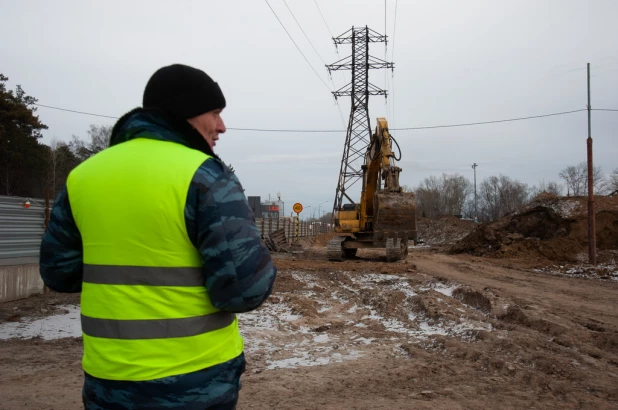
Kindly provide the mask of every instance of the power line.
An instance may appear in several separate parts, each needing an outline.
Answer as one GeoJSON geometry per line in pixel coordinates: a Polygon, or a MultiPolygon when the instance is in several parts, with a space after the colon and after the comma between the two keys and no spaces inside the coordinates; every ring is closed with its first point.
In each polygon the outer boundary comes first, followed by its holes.
{"type": "Polygon", "coordinates": [[[392,86],[391,90],[392,94],[392,114],[393,126],[395,126],[396,125],[395,120],[395,88],[394,71],[392,74],[391,82],[392,86]]]}
{"type": "MultiPolygon", "coordinates": [[[[387,38],[387,0],[384,0],[384,34],[385,38],[384,45],[385,49],[384,50],[384,61],[387,61],[387,43],[388,45],[387,38]]],[[[384,70],[384,77],[385,103],[388,117],[391,118],[390,106],[387,94],[388,93],[387,70],[384,70]]]]}
{"type": "MultiPolygon", "coordinates": [[[[326,63],[317,50],[313,44],[297,19],[289,6],[285,0],[283,1],[286,7],[292,16],[299,28],[313,49],[316,54],[320,59],[325,66],[327,65],[326,63]]],[[[343,125],[345,128],[345,123],[343,119],[343,114],[342,116],[340,105],[336,99],[335,102],[339,111],[340,117],[343,125]]],[[[328,75],[333,86],[333,89],[338,89],[334,82],[332,75],[328,75]]]]}
{"type": "MultiPolygon", "coordinates": [[[[335,39],[325,19],[317,2],[317,0],[314,0],[314,3],[328,31],[331,38],[331,39],[335,39]]],[[[345,75],[343,71],[341,71],[341,74],[345,84],[347,81],[345,75]]],[[[336,44],[335,45],[335,50],[338,57],[339,57],[339,53],[336,44]]]]}
{"type": "MultiPolygon", "coordinates": [[[[579,109],[577,110],[532,116],[489,121],[457,124],[440,125],[416,127],[394,128],[390,129],[394,131],[415,130],[461,127],[479,125],[508,122],[527,120],[531,119],[544,118],[554,116],[566,115],[584,111],[588,109],[579,109]]],[[[286,132],[296,132],[301,133],[305,132],[310,133],[315,133],[319,132],[328,133],[344,132],[346,130],[300,130],[278,129],[270,129],[266,130],[246,128],[236,128],[233,130],[252,131],[286,132]]],[[[607,110],[610,111],[618,111],[618,110],[607,110]]]]}
{"type": "MultiPolygon", "coordinates": [[[[417,127],[391,128],[393,131],[416,130],[443,128],[461,127],[479,125],[518,121],[556,116],[572,114],[578,112],[587,111],[587,109],[576,110],[539,115],[487,121],[479,122],[465,123],[442,125],[423,126],[417,127]]],[[[272,129],[250,128],[239,128],[227,127],[228,130],[247,131],[274,132],[312,133],[333,133],[346,132],[342,129],[338,130],[315,130],[307,129],[303,130],[297,129],[272,129]]],[[[85,115],[114,119],[118,119],[119,117],[105,115],[85,112],[46,105],[35,103],[34,106],[42,107],[57,110],[85,115]]],[[[591,111],[599,111],[618,112],[618,109],[598,108],[591,111]]]]}
{"type": "Polygon", "coordinates": [[[99,117],[115,119],[117,119],[120,117],[109,116],[107,115],[97,114],[85,112],[73,110],[50,106],[45,105],[36,103],[32,105],[34,105],[40,107],[42,107],[52,109],[69,112],[99,117]]]}
{"type": "MultiPolygon", "coordinates": [[[[292,11],[288,4],[287,4],[286,0],[282,0],[295,21],[297,25],[313,49],[316,54],[320,59],[325,66],[327,65],[326,63],[311,41],[292,11]]],[[[333,89],[338,89],[334,82],[332,75],[328,75],[333,86],[333,89]]],[[[342,121],[342,125],[345,126],[339,105],[338,101],[335,101],[339,109],[342,121]]]]}
{"type": "Polygon", "coordinates": [[[547,114],[533,116],[513,118],[509,119],[496,120],[480,122],[466,123],[446,125],[427,126],[419,127],[413,127],[399,128],[395,130],[419,130],[426,129],[445,128],[460,127],[478,125],[518,121],[555,116],[564,115],[585,111],[588,109],[579,109],[577,110],[547,114]]]}
{"type": "Polygon", "coordinates": [[[330,88],[322,78],[311,64],[297,44],[292,37],[279,18],[274,10],[270,5],[267,0],[265,0],[265,1],[271,10],[274,15],[277,19],[282,27],[288,35],[291,40],[294,44],[305,60],[310,67],[323,84],[330,90],[328,91],[332,91],[330,88]]]}
{"type": "Polygon", "coordinates": [[[303,34],[313,49],[320,59],[325,66],[327,64],[326,63],[317,50],[309,38],[292,11],[285,0],[283,0],[284,3],[287,8],[297,24],[303,34]]]}
{"type": "Polygon", "coordinates": [[[342,126],[346,126],[343,114],[340,106],[338,102],[339,101],[336,101],[336,105],[337,105],[341,120],[342,124],[342,126]]]}
{"type": "MultiPolygon", "coordinates": [[[[386,58],[388,51],[388,40],[386,40],[387,36],[386,27],[386,1],[388,0],[384,0],[384,39],[385,37],[384,46],[384,61],[385,61],[389,60],[386,58]]],[[[390,117],[391,114],[389,110],[388,99],[388,98],[385,93],[384,97],[386,105],[386,111],[390,117]]],[[[388,84],[386,81],[387,72],[388,71],[384,70],[384,88],[388,93],[388,84]]]]}
{"type": "MultiPolygon", "coordinates": [[[[392,41],[391,60],[394,64],[394,54],[395,44],[396,32],[397,10],[398,0],[396,0],[395,5],[394,18],[393,39],[392,41]]],[[[392,85],[392,105],[393,113],[392,115],[393,125],[396,125],[395,120],[395,91],[394,70],[392,73],[392,77],[391,81],[392,85]]]]}
{"type": "MultiPolygon", "coordinates": [[[[385,38],[387,34],[386,31],[386,1],[388,0],[384,0],[384,36],[385,38]]],[[[388,42],[386,40],[384,43],[384,51],[386,54],[386,50],[388,42]]],[[[387,58],[383,59],[386,60],[386,59],[387,58]]]]}
{"type": "Polygon", "coordinates": [[[396,0],[395,6],[394,19],[394,20],[393,41],[391,55],[391,61],[394,61],[394,51],[395,45],[396,31],[397,11],[398,0],[396,0]]]}
{"type": "Polygon", "coordinates": [[[326,26],[326,27],[330,34],[331,38],[335,38],[334,37],[323,15],[321,11],[317,2],[317,0],[314,0],[314,2],[318,10],[320,15],[321,15],[323,21],[326,26]]]}

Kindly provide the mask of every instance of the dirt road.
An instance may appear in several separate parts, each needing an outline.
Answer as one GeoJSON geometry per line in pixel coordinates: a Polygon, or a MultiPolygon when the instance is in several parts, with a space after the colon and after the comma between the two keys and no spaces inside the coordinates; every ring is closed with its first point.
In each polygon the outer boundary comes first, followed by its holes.
{"type": "MultiPolygon", "coordinates": [[[[297,255],[275,254],[279,275],[274,293],[268,303],[256,312],[240,315],[249,363],[238,409],[523,409],[618,409],[618,281],[607,279],[583,279],[532,272],[525,261],[498,260],[467,256],[452,256],[429,249],[411,249],[408,260],[390,264],[383,262],[378,253],[359,252],[360,258],[339,263],[327,262],[322,249],[313,249],[297,255]]],[[[0,409],[80,409],[80,339],[39,340],[0,340],[1,371],[0,376],[0,409]]],[[[0,337],[28,326],[27,314],[17,322],[0,323],[0,337]]],[[[0,317],[7,318],[9,310],[15,318],[23,302],[0,307],[0,317]]],[[[47,325],[38,318],[42,337],[47,325]]]]}

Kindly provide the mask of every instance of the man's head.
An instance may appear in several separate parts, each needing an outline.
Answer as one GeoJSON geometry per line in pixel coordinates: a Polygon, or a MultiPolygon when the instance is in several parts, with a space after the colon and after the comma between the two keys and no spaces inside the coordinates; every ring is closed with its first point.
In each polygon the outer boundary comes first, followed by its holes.
{"type": "Polygon", "coordinates": [[[201,70],[180,64],[176,64],[161,68],[154,73],[146,85],[143,98],[143,108],[152,109],[171,115],[176,118],[188,121],[191,126],[199,132],[212,150],[219,137],[219,133],[224,133],[226,129],[220,114],[226,104],[223,94],[217,83],[201,70]]]}

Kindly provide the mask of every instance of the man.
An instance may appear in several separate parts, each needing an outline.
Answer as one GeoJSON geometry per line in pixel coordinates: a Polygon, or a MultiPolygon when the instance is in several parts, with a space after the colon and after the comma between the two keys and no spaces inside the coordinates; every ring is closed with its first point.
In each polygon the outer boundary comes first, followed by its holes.
{"type": "Polygon", "coordinates": [[[212,151],[220,135],[227,130],[220,115],[226,103],[218,84],[201,70],[182,65],[173,65],[158,69],[145,87],[143,106],[124,115],[113,127],[109,148],[93,156],[72,171],[65,187],[56,200],[41,246],[40,266],[43,282],[57,292],[80,292],[84,349],[83,364],[85,375],[83,398],[85,409],[232,409],[236,406],[241,375],[244,370],[243,344],[235,314],[257,309],[270,294],[276,273],[268,251],[262,243],[242,187],[235,176],[212,151]]]}

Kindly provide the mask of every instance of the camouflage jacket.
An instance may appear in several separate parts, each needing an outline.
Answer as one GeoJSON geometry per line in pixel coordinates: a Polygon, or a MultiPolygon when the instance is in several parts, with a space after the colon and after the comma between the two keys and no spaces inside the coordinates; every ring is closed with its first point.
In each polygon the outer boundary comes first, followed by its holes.
{"type": "MultiPolygon", "coordinates": [[[[238,313],[254,310],[264,302],[271,292],[276,272],[268,250],[260,240],[260,235],[240,182],[224,163],[215,156],[202,164],[193,176],[187,196],[184,212],[187,231],[193,244],[202,256],[206,286],[213,305],[221,310],[238,313]]],[[[51,213],[50,222],[42,240],[40,256],[40,271],[42,279],[48,287],[59,292],[80,292],[82,284],[82,246],[80,233],[73,218],[66,186],[58,196],[51,213]]],[[[162,117],[155,114],[141,111],[130,114],[115,127],[112,145],[136,138],[146,138],[174,142],[189,146],[182,134],[174,131],[173,127],[162,117]]]]}

